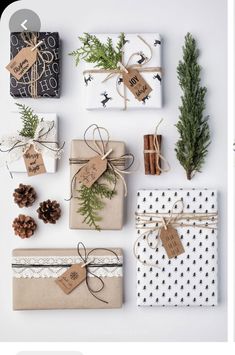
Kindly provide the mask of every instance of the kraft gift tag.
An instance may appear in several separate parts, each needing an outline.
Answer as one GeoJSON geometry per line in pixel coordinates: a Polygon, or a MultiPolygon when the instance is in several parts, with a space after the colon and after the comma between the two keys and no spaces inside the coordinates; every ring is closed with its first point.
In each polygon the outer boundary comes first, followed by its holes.
{"type": "Polygon", "coordinates": [[[26,47],[21,49],[18,53],[10,62],[6,67],[7,70],[19,81],[24,75],[32,66],[36,61],[37,59],[37,50],[32,50],[32,47],[26,47]]]}
{"type": "Polygon", "coordinates": [[[59,286],[66,294],[70,294],[74,289],[86,279],[86,268],[82,267],[82,263],[78,263],[80,264],[75,264],[71,266],[68,270],[59,277],[55,281],[59,286]]]}
{"type": "Polygon", "coordinates": [[[147,96],[148,96],[152,89],[142,76],[140,74],[138,70],[133,69],[129,69],[127,73],[123,72],[123,81],[124,83],[132,93],[135,97],[137,100],[141,101],[147,96]]]}
{"type": "Polygon", "coordinates": [[[32,176],[41,174],[46,173],[46,170],[43,159],[42,154],[36,152],[33,145],[30,145],[29,149],[25,152],[23,156],[27,172],[28,176],[32,176]]]}
{"type": "Polygon", "coordinates": [[[76,177],[77,181],[82,184],[89,188],[92,186],[107,169],[107,159],[103,159],[99,156],[93,158],[91,158],[87,164],[83,167],[81,168],[76,177]]]}
{"type": "Polygon", "coordinates": [[[167,226],[167,228],[162,228],[160,234],[160,238],[162,242],[164,248],[165,248],[168,258],[172,258],[184,253],[185,251],[182,243],[179,237],[177,230],[171,226],[167,226]]]}

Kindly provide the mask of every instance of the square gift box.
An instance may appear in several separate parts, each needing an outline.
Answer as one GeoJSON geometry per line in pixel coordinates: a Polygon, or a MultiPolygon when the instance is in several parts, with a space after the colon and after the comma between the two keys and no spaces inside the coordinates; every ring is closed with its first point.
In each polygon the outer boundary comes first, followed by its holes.
{"type": "MultiPolygon", "coordinates": [[[[118,308],[122,307],[123,298],[122,271],[123,256],[121,249],[104,249],[94,249],[88,257],[87,262],[91,262],[87,267],[87,278],[81,283],[70,293],[66,294],[57,283],[56,280],[73,265],[83,262],[76,249],[17,249],[13,251],[12,259],[13,281],[13,310],[64,309],[101,308],[118,308]],[[94,292],[101,288],[101,292],[94,292]],[[101,286],[103,281],[103,289],[101,286]]],[[[92,249],[85,249],[88,254],[92,249]]],[[[81,250],[82,256],[84,257],[84,250],[81,250]]]]}
{"type": "MultiPolygon", "coordinates": [[[[114,75],[108,80],[105,80],[110,73],[98,72],[99,68],[95,68],[94,63],[85,63],[84,84],[86,95],[86,109],[90,110],[97,109],[123,109],[125,106],[125,102],[122,96],[125,91],[127,101],[126,103],[127,109],[134,108],[136,109],[141,108],[145,109],[149,108],[156,109],[162,107],[162,86],[161,82],[162,78],[161,69],[161,48],[162,44],[160,35],[156,33],[143,33],[139,34],[125,34],[126,41],[123,50],[123,64],[126,66],[130,58],[129,65],[136,64],[142,64],[142,68],[154,68],[148,72],[141,71],[140,74],[150,86],[152,90],[148,96],[142,101],[138,101],[135,97],[124,85],[121,77],[114,75]],[[93,69],[97,69],[97,72],[92,72],[93,69]],[[145,65],[145,60],[150,60],[146,63],[145,65]],[[133,53],[137,53],[132,57],[133,53]]],[[[113,41],[113,45],[115,46],[118,40],[119,34],[95,34],[104,44],[109,36],[113,41]]]]}
{"type": "Polygon", "coordinates": [[[33,44],[37,44],[41,41],[44,41],[37,47],[38,53],[36,63],[26,72],[20,80],[17,80],[14,76],[10,74],[10,95],[16,98],[29,97],[41,98],[43,97],[56,98],[60,97],[60,40],[58,32],[12,32],[10,36],[10,58],[13,59],[21,49],[29,46],[33,44]],[[36,69],[38,80],[35,81],[35,77],[31,76],[34,69],[36,69]]]}
{"type": "MultiPolygon", "coordinates": [[[[81,185],[75,180],[74,185],[72,182],[82,165],[90,159],[94,157],[95,153],[89,148],[88,144],[92,146],[93,141],[87,139],[87,143],[84,140],[72,140],[70,158],[70,174],[72,193],[72,197],[70,201],[70,229],[95,229],[84,222],[84,217],[78,212],[79,206],[79,200],[80,194],[78,191],[81,185]]],[[[115,190],[116,192],[111,199],[107,198],[103,199],[104,204],[103,208],[99,212],[100,219],[99,224],[101,230],[118,230],[122,229],[123,223],[124,197],[124,188],[123,183],[120,178],[116,181],[115,190]]],[[[110,158],[122,157],[125,153],[125,146],[124,142],[116,141],[109,141],[106,149],[108,151],[112,148],[112,152],[109,156],[110,158]]],[[[102,175],[99,181],[102,181],[102,175]]]]}
{"type": "Polygon", "coordinates": [[[138,190],[137,197],[136,225],[138,233],[138,238],[135,245],[135,252],[137,259],[137,306],[212,306],[218,304],[217,253],[217,191],[208,189],[176,190],[168,190],[138,190]],[[162,243],[159,239],[159,227],[163,227],[162,217],[165,224],[170,220],[177,231],[184,248],[185,252],[175,257],[169,259],[162,243]],[[198,216],[202,216],[199,222],[198,216]]]}
{"type": "MultiPolygon", "coordinates": [[[[18,149],[14,149],[9,153],[0,153],[0,161],[3,165],[5,160],[9,169],[13,173],[25,173],[27,172],[23,156],[18,154],[18,149]]],[[[2,131],[3,137],[18,135],[22,128],[22,121],[18,112],[12,112],[8,120],[8,124],[4,126],[4,130],[2,131]]],[[[53,123],[53,128],[47,136],[46,134],[43,138],[44,142],[48,138],[50,141],[57,142],[58,138],[58,119],[56,113],[35,113],[39,118],[39,119],[43,118],[43,121],[48,122],[51,126],[53,123]]],[[[46,173],[55,173],[57,168],[57,160],[50,153],[50,149],[44,149],[47,153],[42,155],[45,167],[46,173]]],[[[52,148],[56,148],[56,144],[51,143],[47,145],[52,148]]],[[[8,149],[10,146],[4,147],[4,142],[1,146],[1,150],[8,149]]]]}

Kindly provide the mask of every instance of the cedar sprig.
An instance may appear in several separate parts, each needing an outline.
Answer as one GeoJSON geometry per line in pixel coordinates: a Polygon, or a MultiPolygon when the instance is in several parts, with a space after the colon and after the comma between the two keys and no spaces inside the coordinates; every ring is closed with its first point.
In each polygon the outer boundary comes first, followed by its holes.
{"type": "Polygon", "coordinates": [[[23,104],[16,103],[16,104],[19,108],[20,113],[22,121],[23,121],[23,127],[21,131],[20,130],[20,135],[25,137],[34,138],[37,127],[40,121],[39,117],[37,116],[31,108],[23,104]]]}
{"type": "Polygon", "coordinates": [[[177,69],[179,84],[182,90],[183,94],[181,97],[181,106],[179,107],[180,113],[179,120],[176,126],[180,137],[176,144],[176,148],[175,149],[177,158],[185,170],[188,180],[191,180],[196,172],[200,172],[205,160],[210,142],[210,131],[208,123],[209,116],[204,116],[204,111],[206,107],[205,96],[207,91],[206,87],[201,87],[201,80],[200,76],[201,72],[201,68],[198,63],[199,51],[195,40],[189,32],[185,37],[185,43],[183,47],[183,60],[179,62],[177,69]]]}
{"type": "Polygon", "coordinates": [[[104,69],[116,69],[118,66],[118,62],[121,62],[122,58],[122,50],[125,43],[126,42],[124,33],[120,33],[117,44],[114,48],[112,39],[108,36],[106,43],[102,43],[96,36],[88,33],[84,33],[84,35],[79,37],[79,39],[83,46],[72,52],[68,54],[75,57],[75,62],[77,66],[82,60],[89,63],[94,63],[96,67],[104,69]]]}
{"type": "MultiPolygon", "coordinates": [[[[83,223],[85,223],[91,227],[94,227],[95,230],[100,231],[100,227],[98,223],[103,219],[99,215],[99,211],[103,209],[105,205],[104,199],[111,199],[116,193],[116,191],[110,188],[107,184],[99,182],[99,179],[89,188],[84,185],[78,190],[79,196],[78,198],[80,206],[77,212],[84,217],[83,223]]],[[[107,170],[101,177],[109,183],[115,184],[116,179],[115,174],[111,170],[107,170]]]]}

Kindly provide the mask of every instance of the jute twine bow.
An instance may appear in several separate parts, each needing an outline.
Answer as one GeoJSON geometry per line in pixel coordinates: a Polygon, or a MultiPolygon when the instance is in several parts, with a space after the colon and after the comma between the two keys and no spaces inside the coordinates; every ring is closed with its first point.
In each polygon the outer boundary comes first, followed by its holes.
{"type": "Polygon", "coordinates": [[[119,68],[115,69],[88,69],[84,71],[83,70],[83,75],[88,74],[104,73],[108,74],[107,77],[101,82],[103,83],[109,80],[115,76],[117,76],[116,83],[116,90],[119,96],[123,98],[124,102],[124,110],[128,109],[127,108],[127,102],[130,101],[127,97],[126,92],[126,88],[124,84],[123,87],[123,94],[120,92],[119,87],[119,83],[120,77],[123,81],[123,75],[124,73],[128,73],[129,70],[137,70],[141,73],[142,72],[148,72],[152,73],[157,72],[162,72],[162,68],[160,67],[155,66],[151,67],[143,67],[151,61],[152,57],[152,49],[150,45],[139,35],[136,36],[148,47],[148,48],[150,52],[150,56],[149,58],[145,58],[144,62],[141,64],[130,64],[131,60],[136,56],[139,56],[139,52],[136,52],[132,53],[127,62],[125,66],[123,56],[123,49],[122,52],[122,61],[118,63],[119,68]]]}
{"type": "MultiPolygon", "coordinates": [[[[115,191],[117,181],[117,177],[119,177],[123,183],[125,196],[127,196],[127,185],[123,175],[131,174],[131,171],[126,171],[134,164],[134,157],[131,153],[113,157],[108,157],[112,153],[112,149],[108,149],[109,142],[110,138],[108,130],[103,127],[100,127],[95,124],[91,124],[85,131],[84,136],[84,141],[88,147],[103,159],[107,159],[107,163],[108,169],[112,170],[115,180],[113,191],[115,191]],[[86,137],[87,133],[92,128],[92,146],[88,141],[86,137]],[[102,136],[101,131],[105,132],[107,136],[105,141],[102,136]],[[95,138],[97,131],[99,136],[99,143],[95,138]],[[124,166],[127,160],[131,160],[128,166],[124,166]],[[123,167],[122,169],[119,167],[123,167]]],[[[70,164],[81,165],[72,178],[71,183],[71,192],[70,199],[73,198],[73,186],[76,179],[76,176],[83,166],[85,166],[89,159],[70,158],[70,164]]]]}
{"type": "Polygon", "coordinates": [[[139,262],[146,266],[161,268],[157,265],[149,262],[145,260],[141,260],[138,254],[138,244],[142,241],[146,241],[148,247],[156,252],[160,245],[160,233],[162,228],[167,229],[168,226],[171,226],[177,229],[178,227],[182,228],[183,227],[188,228],[190,227],[204,229],[210,229],[212,230],[217,229],[217,224],[218,216],[217,212],[213,213],[184,213],[184,204],[182,200],[177,200],[173,205],[170,213],[135,213],[136,229],[143,231],[137,239],[134,244],[133,249],[134,255],[139,262]],[[156,232],[156,241],[155,246],[150,240],[150,236],[154,234],[156,232]],[[175,213],[174,210],[181,203],[181,208],[180,212],[175,213]]]}
{"type": "Polygon", "coordinates": [[[86,276],[85,280],[87,287],[88,290],[91,294],[94,297],[98,300],[104,303],[108,304],[109,303],[105,300],[104,300],[97,296],[97,293],[101,292],[104,288],[105,284],[101,277],[98,276],[91,272],[92,271],[88,268],[93,266],[92,261],[88,261],[89,257],[90,256],[91,256],[94,251],[107,251],[113,254],[117,259],[117,263],[113,264],[104,264],[106,265],[99,264],[94,265],[97,267],[118,267],[122,266],[122,265],[118,256],[117,253],[110,249],[104,248],[97,248],[91,249],[88,253],[85,246],[82,242],[79,242],[77,246],[77,251],[79,256],[82,260],[84,264],[81,266],[86,268],[86,276]],[[90,286],[89,279],[89,274],[96,278],[100,283],[100,287],[96,289],[94,289],[90,286]],[[81,249],[82,247],[83,253],[85,255],[82,255],[81,249]]]}
{"type": "Polygon", "coordinates": [[[157,124],[154,135],[154,140],[153,145],[154,143],[154,149],[152,150],[144,150],[144,153],[151,154],[156,154],[156,161],[157,169],[158,169],[162,172],[166,172],[170,171],[170,165],[166,158],[161,154],[159,143],[157,138],[158,130],[159,127],[163,120],[162,118],[158,124],[157,124]],[[160,161],[164,161],[166,166],[163,169],[160,165],[160,161]]]}
{"type": "MultiPolygon", "coordinates": [[[[37,148],[36,143],[49,150],[55,153],[55,158],[59,156],[63,149],[65,144],[65,141],[60,148],[58,141],[51,141],[46,139],[46,136],[53,130],[54,126],[54,121],[53,121],[50,127],[44,132],[43,133],[44,129],[42,126],[42,128],[38,133],[38,135],[33,138],[29,138],[22,136],[22,140],[18,139],[11,147],[5,150],[4,150],[0,148],[0,152],[5,153],[9,153],[15,149],[22,148],[22,155],[29,149],[31,145],[33,145],[36,152],[40,153],[37,148]],[[57,148],[54,148],[49,145],[53,144],[57,145],[57,148]]],[[[43,124],[43,121],[41,121],[40,124],[43,124]]]]}
{"type": "MultiPolygon", "coordinates": [[[[121,261],[117,253],[113,250],[105,248],[97,248],[91,249],[88,253],[85,245],[80,241],[77,246],[77,251],[78,255],[82,261],[83,265],[80,267],[85,267],[86,272],[86,276],[85,280],[88,290],[93,297],[102,302],[108,304],[107,301],[100,298],[96,294],[100,292],[105,288],[105,284],[101,277],[98,276],[91,271],[90,268],[117,268],[123,266],[121,261]],[[116,257],[116,263],[113,262],[109,263],[100,264],[98,263],[94,264],[94,259],[92,259],[92,254],[96,251],[104,251],[108,252],[112,254],[116,257]],[[91,275],[99,281],[100,287],[93,289],[90,284],[89,279],[90,281],[89,275],[91,275]]],[[[12,268],[24,269],[27,268],[50,268],[57,267],[55,268],[62,267],[69,268],[74,264],[54,264],[50,265],[40,264],[12,264],[12,268]]]]}
{"type": "Polygon", "coordinates": [[[31,76],[30,80],[26,81],[18,81],[18,83],[26,85],[29,85],[29,89],[32,97],[37,99],[37,84],[38,80],[42,77],[46,69],[46,64],[50,64],[53,60],[54,56],[51,52],[46,50],[40,49],[40,45],[44,42],[42,41],[38,42],[37,33],[22,32],[21,37],[25,44],[29,46],[29,48],[30,46],[32,51],[36,51],[37,55],[37,57],[36,61],[31,68],[31,76]],[[40,73],[38,73],[38,68],[40,61],[42,64],[42,69],[40,73]],[[42,56],[46,56],[48,58],[46,58],[42,56]]]}

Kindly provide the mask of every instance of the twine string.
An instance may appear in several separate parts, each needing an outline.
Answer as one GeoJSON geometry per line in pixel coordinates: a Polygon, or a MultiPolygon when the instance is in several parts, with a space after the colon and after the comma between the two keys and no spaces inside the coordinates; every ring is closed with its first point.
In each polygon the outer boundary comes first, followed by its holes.
{"type": "Polygon", "coordinates": [[[173,205],[169,213],[136,213],[136,228],[144,231],[140,235],[136,240],[133,247],[133,252],[136,259],[141,263],[146,266],[161,268],[157,265],[140,259],[137,252],[138,246],[140,242],[145,240],[149,249],[156,251],[159,247],[160,241],[160,233],[162,228],[168,229],[166,228],[169,226],[176,228],[180,227],[193,228],[208,229],[212,230],[217,229],[217,224],[218,216],[217,212],[213,213],[184,213],[184,204],[182,200],[177,200],[173,205]],[[156,232],[156,241],[155,246],[150,240],[150,236],[154,234],[156,232]],[[175,213],[174,210],[180,203],[181,207],[180,211],[175,213]]]}
{"type": "MultiPolygon", "coordinates": [[[[109,132],[104,127],[100,127],[96,124],[92,124],[85,130],[83,138],[86,145],[93,151],[103,159],[107,159],[107,165],[110,170],[112,170],[114,177],[114,183],[113,192],[115,191],[117,182],[117,176],[120,178],[124,187],[124,192],[125,198],[127,195],[127,185],[123,175],[133,173],[130,171],[128,171],[134,162],[134,156],[130,153],[126,154],[116,157],[109,157],[111,150],[107,151],[109,140],[110,139],[109,132]],[[86,136],[90,129],[92,129],[92,144],[90,144],[86,136]],[[102,135],[102,130],[107,136],[105,141],[102,135]],[[99,143],[95,137],[97,132],[99,136],[99,143]],[[125,165],[121,170],[118,165],[125,165]],[[129,160],[131,162],[127,165],[125,163],[129,160]]],[[[76,177],[80,170],[86,165],[89,160],[85,159],[70,159],[70,164],[76,164],[81,165],[77,171],[76,171],[71,180],[70,191],[70,198],[66,200],[69,201],[74,197],[73,193],[74,189],[74,184],[76,180],[76,177]]]]}
{"type": "MultiPolygon", "coordinates": [[[[120,260],[116,252],[110,249],[104,248],[97,248],[91,249],[88,253],[85,246],[82,242],[79,242],[77,246],[77,251],[79,256],[82,260],[84,264],[83,263],[82,267],[85,267],[86,272],[86,276],[85,280],[87,287],[88,290],[91,294],[94,297],[98,300],[104,303],[108,304],[108,301],[104,300],[96,295],[100,292],[104,289],[105,285],[105,284],[101,277],[98,276],[89,270],[89,264],[90,264],[88,260],[89,256],[91,256],[94,251],[106,251],[112,253],[117,259],[117,264],[120,260]],[[90,278],[89,279],[89,274],[96,278],[96,279],[100,284],[100,285],[97,289],[92,288],[89,282],[90,278]],[[81,250],[81,248],[83,251],[83,256],[81,250]]],[[[99,267],[103,267],[102,263],[99,267]]]]}
{"type": "Polygon", "coordinates": [[[163,155],[161,152],[159,143],[157,138],[159,126],[163,121],[163,119],[161,119],[157,125],[155,129],[153,145],[154,145],[154,149],[148,149],[144,150],[144,154],[156,154],[156,161],[157,169],[162,172],[169,172],[170,170],[170,165],[168,161],[163,155]],[[165,164],[165,166],[166,167],[162,168],[160,163],[162,160],[165,164]]]}
{"type": "Polygon", "coordinates": [[[26,81],[18,81],[18,83],[26,85],[29,85],[29,89],[32,97],[37,99],[37,84],[38,80],[42,77],[45,72],[46,68],[46,65],[51,63],[53,61],[54,57],[53,53],[49,51],[41,49],[40,50],[40,45],[44,42],[42,41],[37,41],[37,33],[21,32],[21,37],[25,44],[29,46],[29,48],[30,46],[32,51],[36,51],[37,58],[36,61],[31,68],[31,75],[30,80],[26,81]],[[38,66],[40,62],[41,61],[43,66],[41,71],[39,75],[38,73],[38,66]],[[46,56],[48,57],[44,59],[43,55],[46,56]]]}
{"type": "Polygon", "coordinates": [[[124,86],[123,84],[123,93],[120,92],[118,81],[122,78],[123,81],[123,75],[129,71],[127,70],[136,70],[141,73],[142,72],[150,73],[157,72],[162,72],[162,68],[160,67],[155,66],[151,67],[145,67],[145,65],[149,63],[151,61],[152,57],[152,49],[150,45],[139,35],[136,36],[149,48],[150,54],[149,58],[145,58],[144,62],[140,64],[129,64],[131,61],[135,56],[139,56],[139,53],[137,52],[132,53],[128,59],[126,66],[124,63],[123,54],[123,50],[122,53],[122,58],[121,62],[118,63],[119,67],[120,68],[114,69],[88,69],[84,71],[83,70],[83,75],[88,74],[104,73],[107,74],[106,78],[101,82],[103,83],[109,80],[115,76],[117,76],[116,83],[116,90],[118,94],[122,99],[123,97],[124,106],[124,110],[128,109],[127,108],[127,102],[130,101],[127,97],[125,84],[124,86]]]}
{"type": "Polygon", "coordinates": [[[33,143],[37,143],[49,150],[50,150],[59,154],[60,151],[63,150],[65,143],[65,141],[59,148],[59,144],[58,141],[54,141],[42,140],[42,138],[46,137],[51,131],[54,127],[54,121],[53,121],[51,126],[47,129],[47,131],[43,133],[43,128],[40,130],[39,134],[37,138],[29,139],[27,142],[23,143],[20,139],[13,144],[12,147],[8,148],[9,149],[4,150],[0,148],[0,152],[5,153],[10,153],[12,150],[17,149],[23,147],[21,148],[25,147],[24,152],[32,145],[34,146],[36,152],[37,150],[36,145],[33,143]],[[53,144],[57,145],[57,148],[53,148],[47,144],[53,144]],[[41,135],[40,132],[41,132],[42,132],[41,135]]]}

